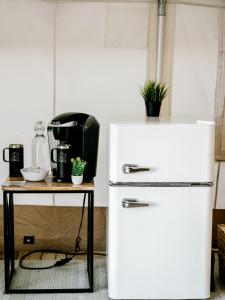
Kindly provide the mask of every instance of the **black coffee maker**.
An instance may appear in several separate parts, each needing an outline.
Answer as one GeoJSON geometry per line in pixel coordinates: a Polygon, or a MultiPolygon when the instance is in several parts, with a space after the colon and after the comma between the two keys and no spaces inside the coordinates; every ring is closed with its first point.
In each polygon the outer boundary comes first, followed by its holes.
{"type": "MultiPolygon", "coordinates": [[[[52,120],[47,129],[49,142],[50,152],[52,152],[52,149],[59,148],[60,145],[70,145],[70,158],[74,158],[79,157],[87,162],[87,163],[84,175],[84,181],[91,181],[96,176],[97,160],[98,151],[99,131],[99,124],[97,120],[92,116],[87,114],[82,113],[68,112],[57,116],[52,120]]],[[[58,173],[64,174],[68,174],[68,168],[71,175],[72,165],[69,158],[67,164],[61,165],[57,164],[57,161],[51,160],[51,167],[53,176],[57,176],[58,173]],[[61,166],[67,168],[66,172],[60,170],[56,170],[61,166]]],[[[62,177],[61,175],[60,181],[68,181],[68,176],[62,177]]]]}

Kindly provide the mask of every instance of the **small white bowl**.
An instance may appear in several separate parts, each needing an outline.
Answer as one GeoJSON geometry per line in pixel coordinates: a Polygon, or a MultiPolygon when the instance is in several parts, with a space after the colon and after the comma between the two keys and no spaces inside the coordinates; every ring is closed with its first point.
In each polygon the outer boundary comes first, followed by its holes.
{"type": "Polygon", "coordinates": [[[48,173],[48,171],[40,168],[36,168],[28,167],[30,168],[25,168],[20,170],[25,180],[30,181],[41,181],[45,179],[48,173]]]}

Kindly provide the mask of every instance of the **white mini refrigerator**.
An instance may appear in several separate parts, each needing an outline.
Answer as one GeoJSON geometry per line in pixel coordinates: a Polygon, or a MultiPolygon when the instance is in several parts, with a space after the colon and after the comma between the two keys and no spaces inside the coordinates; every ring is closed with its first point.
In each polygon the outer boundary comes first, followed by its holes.
{"type": "Polygon", "coordinates": [[[159,121],[150,118],[149,121],[116,123],[110,124],[109,201],[108,226],[108,289],[109,297],[115,299],[201,299],[210,297],[211,230],[212,222],[212,205],[211,192],[213,181],[214,140],[214,123],[202,121],[191,122],[159,121]]]}

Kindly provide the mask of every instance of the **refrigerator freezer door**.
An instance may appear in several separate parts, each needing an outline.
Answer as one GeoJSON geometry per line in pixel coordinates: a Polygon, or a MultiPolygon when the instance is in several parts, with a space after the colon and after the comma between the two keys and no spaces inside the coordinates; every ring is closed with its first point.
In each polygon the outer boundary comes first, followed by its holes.
{"type": "Polygon", "coordinates": [[[211,191],[210,187],[162,188],[130,188],[110,187],[108,235],[108,283],[109,297],[115,299],[197,299],[208,298],[210,294],[211,221],[211,191]],[[131,203],[148,204],[148,206],[134,205],[131,203]],[[131,206],[122,205],[130,202],[131,206]]]}
{"type": "Polygon", "coordinates": [[[212,172],[214,149],[214,123],[200,122],[198,123],[183,124],[171,123],[167,124],[163,123],[150,124],[146,123],[114,124],[110,124],[110,139],[109,180],[114,183],[119,182],[212,182],[212,172]]]}

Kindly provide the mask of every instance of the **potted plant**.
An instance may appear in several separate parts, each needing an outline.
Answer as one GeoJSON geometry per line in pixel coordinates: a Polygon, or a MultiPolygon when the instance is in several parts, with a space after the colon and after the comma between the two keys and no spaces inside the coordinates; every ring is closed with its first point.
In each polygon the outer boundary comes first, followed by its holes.
{"type": "Polygon", "coordinates": [[[83,160],[82,161],[80,157],[76,157],[76,159],[72,158],[71,160],[72,166],[72,172],[71,177],[73,184],[77,185],[81,184],[83,180],[83,176],[87,162],[83,160]]]}
{"type": "Polygon", "coordinates": [[[147,116],[155,116],[155,117],[159,116],[161,104],[164,99],[167,95],[167,93],[168,89],[166,88],[165,84],[151,80],[147,80],[145,84],[140,90],[140,93],[145,101],[146,111],[147,116]]]}

